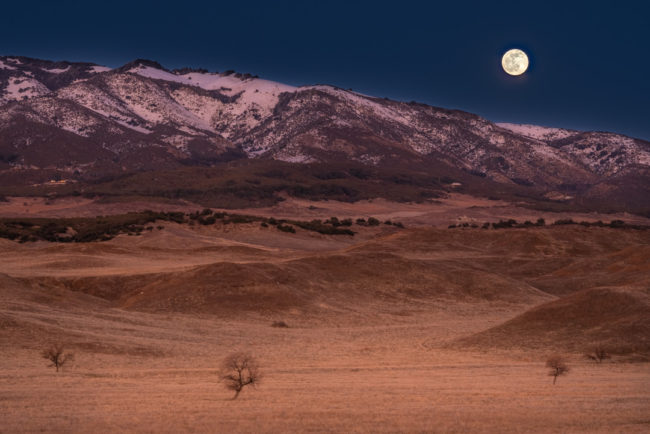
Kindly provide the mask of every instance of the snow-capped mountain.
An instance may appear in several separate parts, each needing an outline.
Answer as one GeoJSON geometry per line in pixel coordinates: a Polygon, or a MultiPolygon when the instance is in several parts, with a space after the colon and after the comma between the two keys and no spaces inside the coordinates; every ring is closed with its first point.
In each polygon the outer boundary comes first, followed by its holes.
{"type": "Polygon", "coordinates": [[[627,176],[646,176],[650,165],[650,142],[610,133],[575,131],[526,125],[496,124],[471,113],[372,97],[326,85],[294,87],[231,71],[219,73],[188,69],[170,71],[153,61],[137,60],[114,70],[89,63],[53,62],[17,57],[0,57],[0,170],[52,169],[91,178],[105,173],[173,167],[183,164],[204,164],[236,158],[271,159],[295,163],[353,161],[379,167],[408,162],[426,167],[427,161],[450,166],[502,183],[541,187],[549,191],[566,185],[594,185],[627,176]]]}

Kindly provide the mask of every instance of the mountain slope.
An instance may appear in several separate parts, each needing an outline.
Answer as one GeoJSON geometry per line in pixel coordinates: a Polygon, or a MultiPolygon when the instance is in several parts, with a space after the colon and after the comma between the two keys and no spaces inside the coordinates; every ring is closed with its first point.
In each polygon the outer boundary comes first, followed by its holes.
{"type": "Polygon", "coordinates": [[[647,201],[650,160],[650,143],[612,133],[584,132],[522,125],[498,124],[466,112],[376,98],[325,85],[293,87],[230,71],[221,74],[189,69],[170,71],[153,61],[137,60],[114,70],[87,63],[53,62],[25,58],[0,57],[0,171],[49,170],[84,181],[102,174],[175,168],[183,165],[210,164],[235,158],[269,159],[297,163],[319,162],[336,165],[342,161],[354,161],[373,167],[413,167],[424,171],[444,167],[476,174],[475,183],[487,178],[504,185],[521,186],[545,194],[549,199],[564,201],[580,197],[605,203],[622,198],[621,207],[633,208],[647,201]]]}
{"type": "Polygon", "coordinates": [[[577,292],[566,297],[542,304],[498,326],[457,341],[457,345],[485,348],[526,348],[543,349],[554,348],[559,350],[586,351],[594,345],[599,344],[607,348],[609,352],[616,354],[641,353],[647,355],[650,350],[650,306],[647,291],[630,291],[606,288],[595,288],[577,292]]]}

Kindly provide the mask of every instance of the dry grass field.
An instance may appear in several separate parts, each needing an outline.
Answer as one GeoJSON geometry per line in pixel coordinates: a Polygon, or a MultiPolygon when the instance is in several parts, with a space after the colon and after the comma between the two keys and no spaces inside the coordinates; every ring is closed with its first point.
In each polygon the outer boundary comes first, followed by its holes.
{"type": "MultiPolygon", "coordinates": [[[[0,432],[616,432],[650,432],[650,231],[570,226],[496,230],[424,228],[424,221],[402,230],[391,226],[365,227],[355,237],[322,235],[300,230],[294,235],[252,224],[190,228],[165,221],[165,228],[136,237],[121,235],[110,241],[78,244],[0,242],[0,432]],[[220,360],[238,349],[253,353],[261,365],[263,380],[257,389],[245,388],[236,401],[219,380],[220,360]],[[40,355],[46,344],[64,341],[76,357],[57,374],[40,355]],[[544,362],[551,353],[563,354],[572,370],[553,385],[544,362]],[[599,364],[584,358],[584,352],[596,342],[607,346],[613,357],[599,364]],[[288,328],[271,327],[273,321],[286,321],[288,328]]],[[[407,220],[427,214],[401,214],[407,220]]]]}

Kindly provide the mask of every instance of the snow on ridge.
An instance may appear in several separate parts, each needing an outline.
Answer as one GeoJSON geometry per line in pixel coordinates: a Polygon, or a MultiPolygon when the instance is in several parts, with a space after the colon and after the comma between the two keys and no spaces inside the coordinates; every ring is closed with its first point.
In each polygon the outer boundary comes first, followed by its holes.
{"type": "Polygon", "coordinates": [[[154,79],[180,83],[189,87],[185,89],[175,90],[172,94],[176,101],[213,127],[217,127],[226,138],[230,133],[226,130],[243,128],[250,129],[257,125],[265,118],[271,115],[279,100],[279,95],[286,92],[294,92],[298,88],[267,80],[250,77],[239,77],[233,74],[225,75],[214,73],[191,72],[186,74],[176,74],[149,66],[140,65],[127,72],[154,79]],[[230,102],[209,101],[196,94],[188,93],[187,90],[194,87],[210,91],[216,91],[223,95],[237,98],[230,102]]]}
{"type": "Polygon", "coordinates": [[[374,97],[362,94],[357,92],[344,90],[330,85],[316,85],[314,86],[304,86],[299,88],[298,90],[307,90],[311,89],[323,91],[330,94],[347,101],[354,105],[364,107],[370,110],[388,120],[409,125],[412,121],[406,117],[399,110],[380,103],[376,102],[374,97]]]}
{"type": "Polygon", "coordinates": [[[555,140],[564,138],[579,134],[579,131],[548,127],[525,124],[501,123],[496,123],[497,126],[518,134],[531,138],[539,140],[555,140]]]}
{"type": "Polygon", "coordinates": [[[70,68],[70,66],[65,67],[67,68],[56,68],[52,69],[40,68],[44,71],[48,73],[56,74],[60,74],[65,72],[69,70],[70,68]]]}
{"type": "Polygon", "coordinates": [[[296,91],[295,87],[257,78],[249,78],[241,79],[233,75],[223,75],[216,73],[205,73],[191,72],[186,74],[180,75],[148,66],[139,66],[128,71],[141,76],[156,79],[181,83],[186,85],[200,87],[206,90],[220,90],[224,93],[230,93],[235,94],[242,90],[246,90],[250,88],[269,90],[272,89],[278,93],[296,91]]]}
{"type": "Polygon", "coordinates": [[[14,70],[17,69],[13,66],[9,65],[5,63],[1,60],[0,61],[0,70],[4,69],[7,70],[14,70]]]}
{"type": "Polygon", "coordinates": [[[5,99],[10,100],[20,100],[39,96],[50,92],[48,88],[40,82],[32,78],[21,78],[13,77],[9,79],[9,83],[6,89],[7,95],[5,95],[5,99]]]}
{"type": "Polygon", "coordinates": [[[145,134],[151,134],[153,131],[149,129],[139,126],[130,124],[127,122],[119,119],[113,118],[112,119],[112,120],[124,127],[128,128],[135,131],[145,134]]]}
{"type": "Polygon", "coordinates": [[[95,73],[99,73],[111,71],[112,69],[108,67],[104,66],[95,65],[90,68],[91,72],[95,73]]]}

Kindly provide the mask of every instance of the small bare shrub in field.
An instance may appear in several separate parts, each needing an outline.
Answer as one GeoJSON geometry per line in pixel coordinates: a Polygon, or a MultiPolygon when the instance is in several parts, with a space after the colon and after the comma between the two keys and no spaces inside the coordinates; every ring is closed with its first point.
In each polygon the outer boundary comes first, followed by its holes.
{"type": "Polygon", "coordinates": [[[74,360],[74,354],[66,351],[64,344],[56,343],[43,350],[41,354],[43,358],[44,358],[50,361],[50,366],[55,367],[57,373],[65,364],[74,360]]]}
{"type": "Polygon", "coordinates": [[[286,322],[282,321],[275,321],[272,323],[272,327],[281,328],[289,328],[288,324],[286,322]]]}
{"type": "Polygon", "coordinates": [[[554,377],[553,384],[555,384],[558,376],[566,375],[569,371],[569,368],[564,360],[561,356],[557,355],[553,355],[547,360],[546,365],[549,369],[550,367],[549,375],[554,377]]]}
{"type": "Polygon", "coordinates": [[[222,363],[221,370],[221,378],[227,389],[234,391],[235,393],[233,400],[236,399],[243,388],[249,385],[255,386],[259,383],[261,376],[259,366],[255,358],[248,353],[242,352],[238,352],[226,357],[222,363]]]}
{"type": "Polygon", "coordinates": [[[597,362],[597,363],[601,363],[602,361],[611,357],[607,351],[602,345],[598,344],[593,346],[586,354],[586,357],[597,362]]]}

